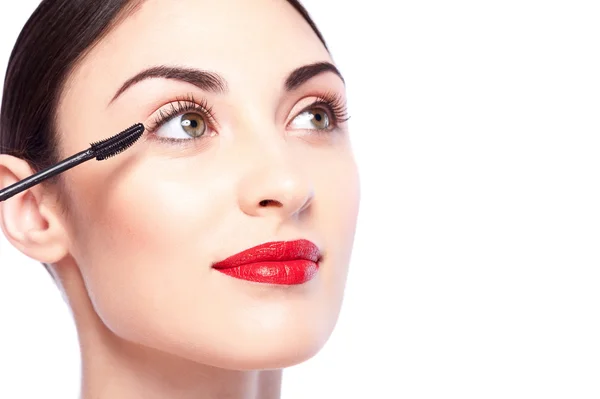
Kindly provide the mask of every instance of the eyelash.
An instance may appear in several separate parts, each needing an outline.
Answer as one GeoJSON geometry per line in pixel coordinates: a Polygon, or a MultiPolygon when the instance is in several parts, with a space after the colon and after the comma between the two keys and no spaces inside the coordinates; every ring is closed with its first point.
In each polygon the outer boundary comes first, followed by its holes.
{"type": "MultiPolygon", "coordinates": [[[[188,95],[187,97],[177,98],[176,101],[170,104],[170,109],[164,111],[161,109],[151,125],[146,129],[150,133],[154,133],[162,126],[174,118],[193,111],[201,115],[204,119],[209,128],[215,125],[215,117],[212,109],[204,98],[201,102],[197,102],[192,95],[188,95]]],[[[172,141],[180,141],[177,139],[172,139],[160,137],[155,137],[161,140],[172,141]]]]}
{"type": "MultiPolygon", "coordinates": [[[[212,128],[216,123],[215,115],[212,108],[204,98],[201,102],[197,102],[191,94],[185,97],[177,98],[175,102],[171,103],[169,110],[159,110],[158,114],[151,125],[147,127],[147,131],[151,134],[156,132],[159,128],[174,118],[190,112],[195,112],[199,114],[204,118],[208,128],[212,128]]],[[[341,95],[334,93],[327,93],[322,96],[317,96],[314,102],[302,109],[295,117],[305,112],[316,108],[325,110],[331,119],[333,126],[329,130],[333,130],[340,124],[349,120],[347,107],[341,95]]],[[[182,139],[177,139],[155,136],[157,140],[178,142],[182,139]]]]}
{"type": "Polygon", "coordinates": [[[332,130],[334,129],[340,124],[349,120],[348,111],[347,107],[341,95],[335,93],[329,92],[322,96],[318,96],[314,102],[306,107],[296,115],[296,116],[315,108],[322,108],[328,113],[332,120],[333,124],[332,130]]]}

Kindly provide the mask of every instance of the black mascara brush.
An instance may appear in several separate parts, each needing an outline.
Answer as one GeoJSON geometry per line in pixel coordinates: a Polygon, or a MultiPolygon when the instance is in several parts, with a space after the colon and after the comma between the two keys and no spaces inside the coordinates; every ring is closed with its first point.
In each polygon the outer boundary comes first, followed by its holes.
{"type": "Polygon", "coordinates": [[[39,172],[8,187],[0,191],[0,202],[4,201],[19,193],[32,187],[47,179],[55,176],[61,173],[93,158],[95,158],[99,161],[107,159],[116,155],[124,151],[133,145],[142,135],[145,129],[144,124],[137,124],[107,139],[91,144],[90,148],[80,152],[64,160],[53,166],[39,172]]]}

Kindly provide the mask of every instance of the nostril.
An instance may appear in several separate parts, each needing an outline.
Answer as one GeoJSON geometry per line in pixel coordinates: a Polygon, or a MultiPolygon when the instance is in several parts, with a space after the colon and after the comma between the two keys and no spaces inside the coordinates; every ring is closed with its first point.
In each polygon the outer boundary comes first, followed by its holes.
{"type": "Polygon", "coordinates": [[[274,200],[263,200],[258,204],[262,207],[273,206],[281,207],[283,205],[279,202],[274,200]]]}

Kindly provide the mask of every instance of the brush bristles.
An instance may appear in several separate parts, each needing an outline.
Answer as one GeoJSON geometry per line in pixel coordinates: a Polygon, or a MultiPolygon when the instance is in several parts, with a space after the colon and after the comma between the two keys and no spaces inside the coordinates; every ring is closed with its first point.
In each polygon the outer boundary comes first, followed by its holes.
{"type": "Polygon", "coordinates": [[[136,124],[116,135],[104,140],[91,144],[91,147],[95,155],[97,160],[104,160],[121,153],[132,146],[142,135],[145,129],[144,124],[136,124]]]}

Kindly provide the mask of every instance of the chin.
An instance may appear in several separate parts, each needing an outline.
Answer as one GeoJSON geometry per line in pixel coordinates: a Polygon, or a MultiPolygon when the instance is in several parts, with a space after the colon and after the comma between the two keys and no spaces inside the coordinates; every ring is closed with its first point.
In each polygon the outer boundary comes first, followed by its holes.
{"type": "Polygon", "coordinates": [[[297,342],[294,344],[283,347],[279,345],[271,345],[267,342],[263,342],[253,347],[246,347],[239,351],[232,351],[231,348],[221,348],[220,353],[213,353],[212,356],[206,356],[206,353],[195,357],[194,361],[198,363],[224,369],[240,371],[281,369],[297,365],[310,359],[318,353],[324,345],[324,342],[316,341],[311,342],[297,342]]]}
{"type": "Polygon", "coordinates": [[[256,330],[251,334],[241,334],[234,336],[227,334],[219,339],[198,339],[191,341],[164,342],[157,349],[190,360],[195,363],[223,369],[239,371],[281,369],[300,364],[312,358],[322,349],[330,337],[332,328],[312,325],[305,328],[297,328],[293,331],[282,331],[276,334],[272,331],[264,332],[261,336],[256,330]]]}
{"type": "Polygon", "coordinates": [[[262,296],[237,295],[233,293],[226,295],[203,290],[203,295],[215,298],[210,304],[194,297],[189,302],[181,301],[174,303],[158,302],[163,308],[148,306],[148,301],[135,299],[119,302],[129,304],[129,309],[122,306],[97,307],[106,326],[121,339],[152,350],[201,365],[236,371],[281,369],[299,364],[312,358],[326,345],[337,323],[341,304],[341,294],[335,290],[316,290],[310,295],[282,295],[277,292],[268,291],[262,296]]]}

